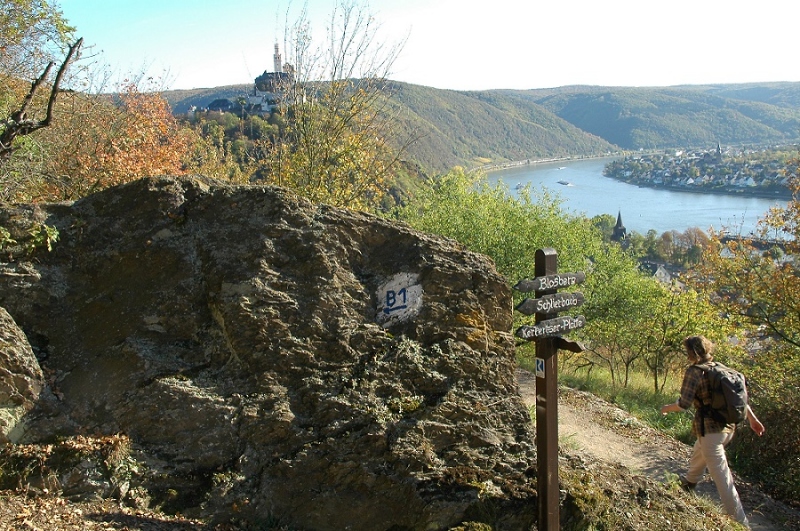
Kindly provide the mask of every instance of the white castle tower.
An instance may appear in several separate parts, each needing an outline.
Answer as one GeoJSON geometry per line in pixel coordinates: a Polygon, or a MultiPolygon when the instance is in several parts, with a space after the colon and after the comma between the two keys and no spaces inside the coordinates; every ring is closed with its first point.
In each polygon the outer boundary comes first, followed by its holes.
{"type": "Polygon", "coordinates": [[[274,72],[283,72],[282,63],[282,59],[281,55],[279,51],[279,46],[276,42],[275,46],[274,59],[274,72]]]}

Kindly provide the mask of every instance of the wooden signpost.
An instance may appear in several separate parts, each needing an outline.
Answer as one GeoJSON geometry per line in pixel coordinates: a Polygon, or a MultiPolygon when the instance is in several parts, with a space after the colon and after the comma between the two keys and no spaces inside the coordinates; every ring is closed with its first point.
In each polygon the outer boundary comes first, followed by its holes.
{"type": "Polygon", "coordinates": [[[553,248],[537,249],[535,256],[535,278],[531,280],[522,280],[513,288],[519,291],[536,293],[534,299],[526,299],[515,308],[526,315],[535,315],[535,326],[521,326],[516,332],[517,337],[530,341],[536,341],[536,427],[538,472],[537,483],[539,511],[538,530],[543,531],[558,531],[560,526],[559,511],[557,382],[557,350],[562,349],[578,352],[583,350],[580,344],[564,339],[561,334],[584,327],[586,322],[585,317],[556,317],[558,312],[579,306],[584,300],[582,293],[555,293],[559,288],[568,288],[581,283],[586,279],[583,272],[557,274],[557,253],[553,248]]]}

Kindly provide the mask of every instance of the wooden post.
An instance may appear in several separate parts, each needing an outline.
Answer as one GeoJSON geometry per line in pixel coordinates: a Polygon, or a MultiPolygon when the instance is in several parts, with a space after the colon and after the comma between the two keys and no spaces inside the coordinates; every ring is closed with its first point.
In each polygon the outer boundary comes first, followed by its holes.
{"type": "MultiPolygon", "coordinates": [[[[538,481],[538,531],[558,531],[560,526],[559,502],[558,449],[558,422],[557,349],[554,336],[536,340],[537,371],[536,384],[536,422],[538,481]],[[543,362],[543,375],[538,370],[543,362]]],[[[557,273],[557,253],[553,248],[537,249],[535,256],[535,275],[539,277],[557,273]]],[[[536,314],[536,323],[555,317],[556,314],[536,314]]],[[[537,297],[555,293],[557,288],[534,292],[537,297]]]]}
{"type": "Polygon", "coordinates": [[[557,312],[582,305],[584,298],[580,292],[560,294],[555,293],[559,288],[570,287],[585,281],[585,272],[557,274],[557,252],[550,247],[535,251],[535,279],[521,279],[514,287],[517,291],[535,292],[535,299],[526,299],[514,308],[526,315],[535,314],[535,326],[524,325],[517,329],[515,335],[523,340],[536,340],[536,431],[537,449],[538,531],[558,531],[560,526],[559,508],[560,498],[558,467],[558,380],[557,353],[559,349],[582,353],[583,347],[580,343],[562,338],[561,334],[584,327],[586,320],[583,316],[556,318],[557,312]]]}

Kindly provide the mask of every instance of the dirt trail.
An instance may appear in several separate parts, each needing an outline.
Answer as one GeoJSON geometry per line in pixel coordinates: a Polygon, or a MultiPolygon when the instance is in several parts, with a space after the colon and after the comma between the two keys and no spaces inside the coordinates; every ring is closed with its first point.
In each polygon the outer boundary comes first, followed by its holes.
{"type": "MultiPolygon", "coordinates": [[[[573,450],[587,453],[599,460],[621,464],[633,473],[644,474],[658,481],[666,481],[667,474],[676,475],[685,472],[691,451],[691,447],[648,427],[622,410],[588,393],[562,388],[559,394],[559,445],[573,450]]],[[[753,530],[764,531],[800,530],[800,512],[773,500],[737,477],[736,483],[753,530]],[[781,525],[775,522],[789,522],[781,525]]],[[[524,369],[518,369],[518,380],[522,398],[529,407],[535,405],[535,376],[524,369]]],[[[719,503],[719,498],[713,483],[709,478],[697,486],[698,494],[709,497],[719,503]]]]}

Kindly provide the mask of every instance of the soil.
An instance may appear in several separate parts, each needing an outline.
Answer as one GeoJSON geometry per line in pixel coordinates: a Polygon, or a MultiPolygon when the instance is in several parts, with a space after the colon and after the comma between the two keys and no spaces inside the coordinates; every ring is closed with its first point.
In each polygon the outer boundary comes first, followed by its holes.
{"type": "MultiPolygon", "coordinates": [[[[689,446],[649,428],[622,410],[588,393],[562,387],[559,398],[559,445],[568,451],[590,455],[596,459],[622,466],[636,474],[644,474],[658,481],[665,481],[684,472],[691,450],[689,446]]],[[[227,531],[225,526],[211,527],[203,522],[187,518],[123,507],[113,500],[75,503],[45,491],[22,492],[0,491],[0,530],[41,531],[184,531],[201,529],[227,531]]],[[[800,531],[800,511],[774,500],[743,479],[736,478],[737,487],[750,520],[752,529],[760,531],[800,531]]],[[[520,392],[525,403],[532,407],[535,403],[535,376],[521,368],[518,373],[520,392]]],[[[719,502],[713,482],[707,480],[697,486],[697,494],[719,502]]]]}

